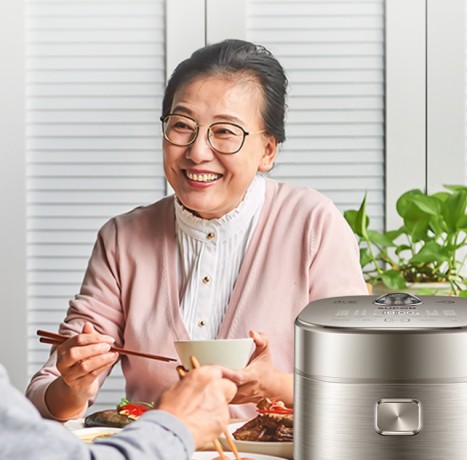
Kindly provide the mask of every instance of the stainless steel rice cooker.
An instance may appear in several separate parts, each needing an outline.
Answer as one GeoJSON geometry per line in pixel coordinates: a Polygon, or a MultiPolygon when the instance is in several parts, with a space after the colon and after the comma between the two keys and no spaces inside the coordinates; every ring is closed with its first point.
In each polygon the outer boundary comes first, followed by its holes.
{"type": "Polygon", "coordinates": [[[298,316],[295,323],[295,347],[294,460],[467,460],[467,299],[441,296],[423,296],[417,297],[402,293],[391,293],[383,296],[354,296],[324,299],[310,303],[298,316]]]}

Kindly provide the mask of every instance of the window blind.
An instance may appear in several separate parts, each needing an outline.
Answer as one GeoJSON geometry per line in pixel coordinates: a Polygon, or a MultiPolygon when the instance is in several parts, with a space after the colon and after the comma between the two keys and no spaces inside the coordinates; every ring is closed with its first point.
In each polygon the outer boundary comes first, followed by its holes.
{"type": "Polygon", "coordinates": [[[315,188],[331,198],[340,210],[357,209],[366,192],[372,228],[382,229],[384,217],[384,0],[328,0],[324,1],[306,0],[247,0],[247,39],[265,45],[275,55],[285,68],[289,81],[288,117],[286,127],[287,139],[278,155],[271,175],[278,179],[315,188]]]}
{"type": "MultiPolygon", "coordinates": [[[[165,194],[165,182],[163,174],[159,117],[165,80],[164,36],[165,4],[164,0],[71,0],[29,0],[26,4],[26,37],[27,97],[26,101],[27,169],[28,361],[29,376],[36,372],[48,357],[49,346],[40,344],[35,334],[37,328],[55,331],[65,315],[69,300],[79,289],[98,229],[112,216],[157,200],[165,194]]],[[[100,393],[92,411],[113,406],[124,394],[124,384],[120,370],[116,367],[100,393]]]]}

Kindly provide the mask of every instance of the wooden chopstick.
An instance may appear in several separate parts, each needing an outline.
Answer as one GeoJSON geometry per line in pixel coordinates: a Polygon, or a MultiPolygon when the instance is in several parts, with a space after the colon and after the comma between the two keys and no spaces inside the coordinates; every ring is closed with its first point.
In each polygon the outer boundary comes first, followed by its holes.
{"type": "MultiPolygon", "coordinates": [[[[167,362],[175,362],[178,360],[163,356],[145,353],[140,352],[112,346],[110,349],[110,351],[125,355],[132,355],[152,359],[167,362]]],[[[54,345],[58,345],[62,344],[66,340],[72,337],[59,334],[42,330],[37,330],[37,335],[41,337],[40,342],[54,345]]]]}
{"type": "MultiPolygon", "coordinates": [[[[230,448],[234,455],[236,460],[241,460],[238,450],[233,440],[231,435],[228,430],[223,430],[223,433],[225,437],[230,448]]],[[[190,360],[193,368],[199,368],[200,366],[199,362],[195,356],[190,356],[190,360]]]]}
{"type": "MultiPolygon", "coordinates": [[[[228,460],[228,458],[226,457],[221,444],[220,443],[216,438],[213,442],[215,448],[218,453],[221,460],[228,460]]],[[[177,366],[177,371],[180,378],[181,379],[182,379],[187,375],[183,366],[177,366]]]]}

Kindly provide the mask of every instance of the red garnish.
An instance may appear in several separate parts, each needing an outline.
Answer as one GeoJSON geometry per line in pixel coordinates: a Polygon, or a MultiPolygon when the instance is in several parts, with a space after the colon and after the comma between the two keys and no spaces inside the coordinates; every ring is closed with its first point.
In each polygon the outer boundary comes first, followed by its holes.
{"type": "Polygon", "coordinates": [[[270,409],[257,409],[257,412],[263,414],[277,414],[282,415],[289,414],[293,414],[293,410],[294,409],[285,407],[282,405],[277,404],[273,404],[268,408],[270,409]]]}
{"type": "Polygon", "coordinates": [[[144,413],[150,409],[146,406],[137,404],[133,404],[129,403],[131,404],[126,404],[118,408],[118,412],[123,415],[138,417],[142,415],[144,413]]]}

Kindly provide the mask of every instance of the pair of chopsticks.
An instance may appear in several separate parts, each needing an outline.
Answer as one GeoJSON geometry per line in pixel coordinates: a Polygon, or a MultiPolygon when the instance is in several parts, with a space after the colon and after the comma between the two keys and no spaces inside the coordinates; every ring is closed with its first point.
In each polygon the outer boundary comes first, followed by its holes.
{"type": "MultiPolygon", "coordinates": [[[[174,362],[178,360],[162,356],[135,351],[117,347],[111,346],[110,351],[125,355],[130,355],[142,357],[161,361],[170,362],[174,362]]],[[[67,336],[42,330],[37,330],[37,335],[41,337],[39,342],[54,345],[60,345],[65,341],[71,338],[71,336],[67,336]]]]}
{"type": "MultiPolygon", "coordinates": [[[[235,460],[241,460],[238,450],[228,430],[223,430],[223,433],[226,438],[228,444],[235,457],[235,460]]],[[[217,438],[213,442],[215,448],[218,453],[221,460],[228,460],[228,458],[226,457],[221,444],[217,438]]],[[[177,366],[177,371],[181,380],[187,375],[183,366],[177,366]]],[[[195,356],[190,356],[190,360],[193,368],[195,369],[200,367],[199,362],[195,356]]]]}

